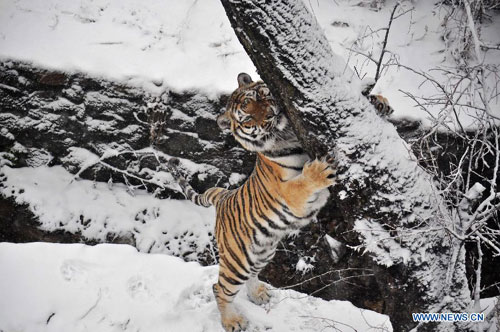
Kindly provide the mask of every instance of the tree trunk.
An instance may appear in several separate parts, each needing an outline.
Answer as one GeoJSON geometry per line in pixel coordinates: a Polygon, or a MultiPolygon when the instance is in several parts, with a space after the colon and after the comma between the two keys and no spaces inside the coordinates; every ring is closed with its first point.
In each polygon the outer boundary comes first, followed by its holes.
{"type": "Polygon", "coordinates": [[[454,215],[447,209],[427,173],[418,166],[415,159],[392,125],[376,115],[375,111],[362,95],[360,83],[341,58],[333,53],[319,25],[301,0],[221,0],[237,36],[257,68],[260,75],[287,113],[301,142],[311,156],[320,156],[329,151],[334,151],[339,163],[338,184],[334,187],[332,197],[346,224],[346,229],[357,234],[357,252],[367,255],[382,268],[376,269],[376,278],[395,281],[387,286],[387,304],[382,308],[372,308],[390,316],[395,331],[407,331],[415,327],[420,331],[467,330],[467,325],[459,323],[415,324],[411,312],[464,312],[470,305],[470,297],[465,274],[464,248],[445,231],[456,225],[454,215]]]}

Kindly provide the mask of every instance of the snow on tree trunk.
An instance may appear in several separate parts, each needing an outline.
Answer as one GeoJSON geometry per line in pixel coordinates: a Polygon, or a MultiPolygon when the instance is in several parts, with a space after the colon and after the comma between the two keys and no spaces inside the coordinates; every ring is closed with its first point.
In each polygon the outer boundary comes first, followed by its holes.
{"type": "Polygon", "coordinates": [[[388,274],[401,287],[391,287],[382,312],[390,315],[395,331],[408,330],[415,327],[420,331],[431,330],[467,330],[466,325],[443,323],[438,326],[427,323],[417,325],[412,319],[411,312],[462,312],[467,310],[471,301],[465,273],[464,248],[450,236],[447,228],[453,228],[455,217],[447,209],[428,175],[418,165],[409,148],[399,136],[392,125],[379,117],[361,94],[361,85],[342,59],[333,53],[319,25],[301,0],[252,1],[248,0],[221,0],[237,36],[259,71],[260,76],[269,86],[273,94],[285,109],[302,143],[311,156],[319,156],[328,151],[335,151],[339,164],[338,185],[334,186],[332,199],[336,201],[349,227],[359,234],[360,244],[357,248],[361,254],[367,254],[380,265],[387,267],[375,272],[388,274]]]}

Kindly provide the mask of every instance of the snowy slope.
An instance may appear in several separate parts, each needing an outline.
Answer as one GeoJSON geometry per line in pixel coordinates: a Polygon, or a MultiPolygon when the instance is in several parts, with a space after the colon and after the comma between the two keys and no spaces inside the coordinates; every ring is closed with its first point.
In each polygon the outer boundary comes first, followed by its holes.
{"type": "MultiPolygon", "coordinates": [[[[196,263],[187,263],[175,257],[156,254],[141,254],[128,245],[102,245],[94,246],[33,243],[29,244],[16,244],[0,243],[0,265],[2,269],[0,276],[0,331],[42,332],[47,331],[73,332],[86,331],[114,331],[153,332],[158,331],[221,332],[220,319],[211,289],[212,284],[216,281],[218,270],[216,266],[202,267],[196,263]]],[[[338,301],[325,301],[289,290],[273,290],[271,304],[261,308],[248,301],[244,293],[237,297],[236,302],[241,310],[251,321],[248,331],[290,332],[295,331],[392,331],[388,317],[371,311],[358,309],[348,302],[338,301]]]]}
{"type": "Polygon", "coordinates": [[[189,201],[184,201],[154,198],[152,194],[142,190],[136,190],[132,195],[123,184],[109,184],[77,179],[61,166],[50,167],[44,166],[33,168],[12,168],[5,166],[0,169],[0,180],[3,184],[0,188],[0,194],[14,198],[18,204],[27,204],[29,208],[39,219],[41,229],[49,231],[64,230],[73,233],[79,233],[85,238],[103,242],[114,237],[132,238],[137,248],[142,252],[163,253],[182,257],[187,260],[198,260],[207,249],[211,254],[214,263],[215,255],[212,245],[215,220],[215,209],[197,206],[189,201]]]}
{"type": "MultiPolygon", "coordinates": [[[[235,89],[235,76],[240,72],[247,72],[256,78],[255,68],[239,43],[218,0],[124,0],[120,1],[100,0],[69,1],[61,0],[2,0],[0,4],[0,57],[29,61],[42,66],[69,71],[81,71],[141,86],[153,92],[193,89],[212,96],[235,89]]],[[[423,78],[413,72],[394,65],[396,61],[402,64],[431,75],[445,85],[446,80],[439,72],[430,70],[437,67],[448,69],[457,66],[447,52],[443,38],[444,31],[442,23],[446,8],[436,6],[433,1],[403,1],[396,14],[405,14],[393,21],[387,47],[390,52],[382,62],[393,62],[383,73],[374,91],[386,95],[395,109],[394,117],[420,119],[427,117],[403,91],[419,96],[433,96],[438,92],[433,84],[422,84],[423,78]]],[[[359,0],[319,0],[305,2],[318,19],[334,52],[342,56],[350,67],[364,79],[375,77],[375,64],[367,59],[366,54],[378,60],[389,17],[396,0],[387,0],[378,8],[370,7],[377,1],[359,0]]],[[[493,16],[481,28],[485,43],[494,45],[500,43],[500,16],[493,16]]],[[[487,64],[500,66],[498,51],[487,52],[483,61],[487,64]]],[[[490,106],[500,114],[500,96],[490,106]]],[[[488,78],[494,88],[495,74],[488,78]]],[[[465,125],[472,122],[471,118],[464,117],[465,125]]],[[[436,113],[440,107],[428,107],[436,113]]]]}
{"type": "Polygon", "coordinates": [[[101,0],[72,1],[60,0],[25,0],[15,1],[1,0],[0,5],[0,53],[1,57],[30,61],[46,67],[70,71],[80,71],[143,86],[153,91],[161,91],[169,88],[181,91],[187,89],[200,89],[208,93],[216,93],[234,88],[234,79],[240,71],[254,71],[254,67],[235,37],[226,18],[222,7],[217,0],[180,0],[123,0],[119,1],[101,0]]]}

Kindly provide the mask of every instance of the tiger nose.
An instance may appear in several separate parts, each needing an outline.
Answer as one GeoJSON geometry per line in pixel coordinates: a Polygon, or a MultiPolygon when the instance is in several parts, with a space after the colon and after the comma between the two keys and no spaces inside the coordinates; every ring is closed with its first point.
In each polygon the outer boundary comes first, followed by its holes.
{"type": "Polygon", "coordinates": [[[256,123],[260,125],[269,115],[269,107],[265,107],[267,106],[262,102],[259,102],[258,105],[257,112],[254,113],[254,119],[256,123]]]}

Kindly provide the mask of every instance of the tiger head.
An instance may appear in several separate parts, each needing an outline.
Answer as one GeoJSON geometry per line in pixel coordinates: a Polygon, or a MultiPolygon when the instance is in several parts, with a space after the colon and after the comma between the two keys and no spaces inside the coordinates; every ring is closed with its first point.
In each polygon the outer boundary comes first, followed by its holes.
{"type": "Polygon", "coordinates": [[[238,84],[238,88],[232,93],[227,104],[225,113],[218,116],[217,123],[221,129],[230,129],[235,138],[246,150],[258,152],[273,151],[293,147],[299,144],[297,139],[290,126],[286,115],[279,109],[273,96],[265,83],[261,81],[254,82],[248,74],[244,73],[240,73],[237,78],[238,84]]]}

